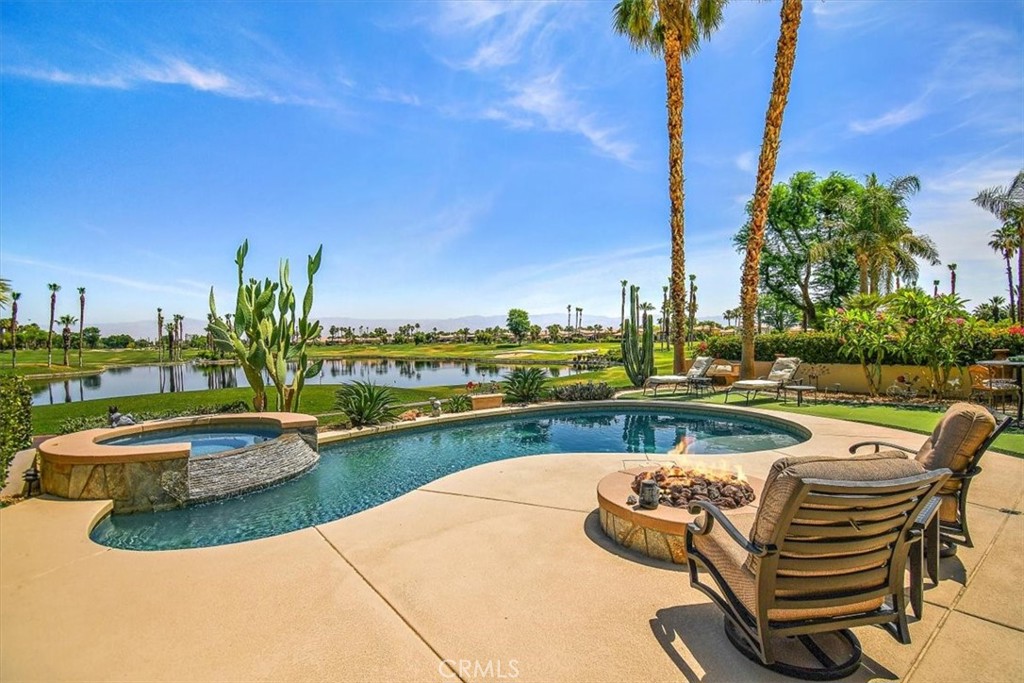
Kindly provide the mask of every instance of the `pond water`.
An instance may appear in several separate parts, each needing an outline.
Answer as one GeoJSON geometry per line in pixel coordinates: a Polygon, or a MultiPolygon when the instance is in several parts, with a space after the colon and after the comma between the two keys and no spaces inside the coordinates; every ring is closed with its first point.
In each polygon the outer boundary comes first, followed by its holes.
{"type": "MultiPolygon", "coordinates": [[[[127,396],[240,387],[248,385],[240,367],[230,365],[202,366],[189,364],[111,367],[101,374],[32,384],[33,404],[40,405],[127,396]]],[[[432,386],[461,385],[470,381],[479,382],[500,381],[503,375],[511,371],[513,366],[444,361],[419,361],[388,359],[367,359],[363,360],[328,360],[324,363],[322,375],[307,381],[307,385],[320,384],[337,384],[359,381],[404,388],[432,386]]],[[[563,366],[546,367],[552,376],[569,376],[583,371],[563,366]]]]}

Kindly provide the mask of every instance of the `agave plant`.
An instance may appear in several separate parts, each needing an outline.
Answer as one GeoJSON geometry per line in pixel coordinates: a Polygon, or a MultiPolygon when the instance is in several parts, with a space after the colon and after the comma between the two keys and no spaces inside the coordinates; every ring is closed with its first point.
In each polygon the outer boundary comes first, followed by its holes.
{"type": "Polygon", "coordinates": [[[337,390],[336,395],[335,407],[345,413],[354,427],[359,427],[393,422],[397,420],[400,410],[396,398],[389,387],[356,381],[350,384],[344,384],[337,390]]]}
{"type": "Polygon", "coordinates": [[[545,369],[533,367],[517,367],[510,373],[504,376],[506,400],[511,403],[526,403],[537,402],[546,395],[547,376],[545,369]]]}
{"type": "Polygon", "coordinates": [[[467,394],[456,394],[449,399],[446,404],[445,407],[446,412],[455,413],[468,412],[472,407],[472,402],[470,396],[467,394]]]}

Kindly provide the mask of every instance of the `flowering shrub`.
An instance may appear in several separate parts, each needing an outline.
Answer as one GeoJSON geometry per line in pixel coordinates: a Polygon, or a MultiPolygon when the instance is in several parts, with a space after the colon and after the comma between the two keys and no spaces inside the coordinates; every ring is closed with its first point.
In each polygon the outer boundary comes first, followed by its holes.
{"type": "Polygon", "coordinates": [[[841,356],[855,360],[860,363],[868,384],[870,394],[874,396],[878,394],[880,388],[883,359],[894,349],[897,330],[894,318],[883,311],[873,312],[861,309],[850,309],[838,308],[826,314],[826,325],[841,341],[839,352],[841,356]]]}
{"type": "Polygon", "coordinates": [[[893,295],[885,305],[885,314],[893,317],[901,332],[897,340],[897,347],[907,363],[925,366],[929,371],[932,394],[942,397],[948,385],[951,371],[961,364],[961,350],[973,336],[974,321],[968,318],[961,299],[953,295],[931,296],[917,289],[903,289],[893,295]]]}

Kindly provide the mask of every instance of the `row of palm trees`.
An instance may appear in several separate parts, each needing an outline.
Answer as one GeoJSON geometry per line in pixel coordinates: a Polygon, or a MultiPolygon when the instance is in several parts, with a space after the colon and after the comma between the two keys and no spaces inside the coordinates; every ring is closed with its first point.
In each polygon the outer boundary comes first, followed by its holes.
{"type": "MultiPolygon", "coordinates": [[[[727,0],[620,0],[613,10],[613,27],[638,50],[648,51],[663,58],[666,72],[671,252],[671,308],[676,311],[687,311],[684,240],[683,106],[684,98],[683,60],[693,56],[721,25],[727,0]]],[[[754,324],[759,282],[759,265],[769,200],[780,142],[781,128],[790,86],[802,10],[802,0],[782,0],[780,35],[777,45],[773,81],[767,110],[752,205],[752,218],[742,277],[743,338],[742,377],[753,377],[753,352],[754,324]]],[[[682,372],[686,334],[686,316],[675,315],[672,324],[674,372],[682,372]]]]}
{"type": "Polygon", "coordinates": [[[983,190],[973,199],[973,203],[993,214],[1003,225],[992,233],[988,246],[1003,256],[1005,262],[1011,315],[1013,322],[1024,321],[1024,299],[1020,296],[1024,289],[1024,210],[1024,170],[1020,170],[1007,187],[997,186],[983,190]],[[1011,264],[1015,254],[1017,259],[1017,283],[1015,288],[1011,264]]]}
{"type": "MultiPolygon", "coordinates": [[[[72,326],[77,322],[79,326],[78,337],[78,366],[83,367],[84,329],[84,318],[86,299],[86,287],[78,287],[80,310],[78,318],[67,313],[56,319],[57,293],[62,289],[58,283],[49,283],[47,287],[50,294],[50,318],[47,339],[47,366],[52,368],[52,345],[55,322],[63,326],[61,335],[63,344],[63,366],[69,366],[69,354],[73,338],[72,326]]],[[[22,295],[21,292],[13,291],[9,281],[0,279],[0,309],[11,303],[11,366],[15,368],[17,359],[17,327],[18,303],[22,295]]]]}

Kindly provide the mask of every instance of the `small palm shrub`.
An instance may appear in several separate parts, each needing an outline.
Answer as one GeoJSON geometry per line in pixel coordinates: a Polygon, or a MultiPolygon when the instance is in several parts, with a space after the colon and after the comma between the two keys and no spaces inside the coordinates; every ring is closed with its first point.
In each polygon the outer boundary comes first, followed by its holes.
{"type": "Polygon", "coordinates": [[[529,367],[517,367],[510,373],[504,376],[505,396],[510,403],[529,403],[539,401],[547,392],[546,385],[548,380],[546,372],[543,368],[529,367]]]}
{"type": "Polygon", "coordinates": [[[586,383],[581,382],[552,387],[552,395],[554,399],[562,401],[584,401],[605,400],[613,398],[615,390],[605,382],[595,383],[591,381],[586,383]]]}
{"type": "Polygon", "coordinates": [[[335,407],[344,412],[353,426],[358,427],[387,423],[396,421],[400,412],[399,405],[390,388],[357,381],[350,384],[344,384],[337,390],[336,395],[335,407]]]}
{"type": "Polygon", "coordinates": [[[445,406],[446,413],[459,413],[471,410],[472,406],[472,402],[470,396],[467,394],[457,394],[449,398],[445,406]]]}

